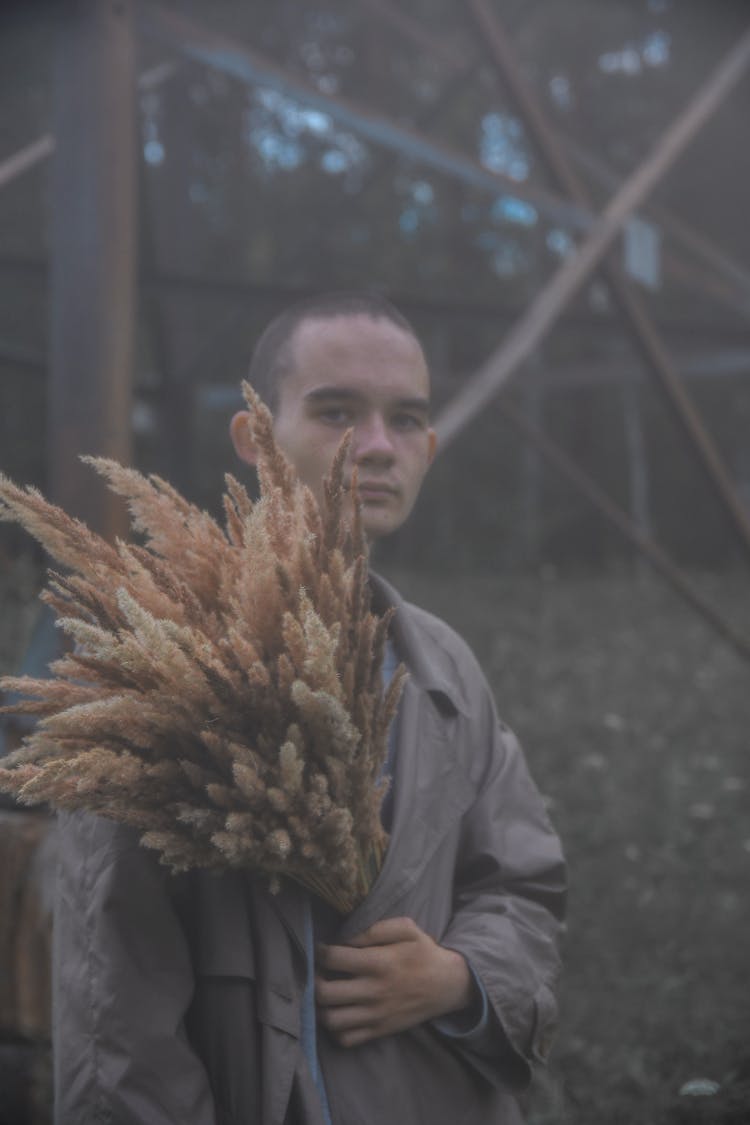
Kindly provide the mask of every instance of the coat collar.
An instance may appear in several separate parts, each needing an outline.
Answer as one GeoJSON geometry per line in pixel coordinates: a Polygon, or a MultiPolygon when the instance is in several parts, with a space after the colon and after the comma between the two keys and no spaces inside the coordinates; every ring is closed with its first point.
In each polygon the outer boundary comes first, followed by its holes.
{"type": "Polygon", "coordinates": [[[371,571],[370,581],[374,611],[381,614],[391,607],[395,609],[392,631],[398,656],[408,667],[411,681],[419,688],[433,696],[440,706],[441,700],[447,702],[454,713],[460,712],[466,714],[468,709],[466,699],[449,658],[419,622],[412,607],[405,601],[392,585],[380,576],[371,571]]]}

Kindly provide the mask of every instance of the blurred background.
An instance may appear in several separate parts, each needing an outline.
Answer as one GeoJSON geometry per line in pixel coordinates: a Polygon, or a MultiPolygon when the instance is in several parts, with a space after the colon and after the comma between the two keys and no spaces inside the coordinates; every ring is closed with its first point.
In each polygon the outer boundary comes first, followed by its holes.
{"type": "MultiPolygon", "coordinates": [[[[561,1028],[550,1068],[529,1095],[528,1118],[535,1123],[750,1122],[746,933],[750,834],[747,800],[750,508],[750,10],[745,0],[258,0],[57,0],[3,6],[0,16],[0,472],[34,486],[108,535],[124,531],[123,515],[77,458],[80,452],[105,454],[165,476],[196,503],[218,513],[225,470],[235,471],[226,432],[254,342],[269,319],[297,297],[334,288],[369,288],[384,293],[412,320],[429,354],[441,451],[410,524],[379,549],[376,562],[412,599],[442,614],[471,641],[486,668],[504,718],[518,731],[570,857],[572,892],[561,1028]]],[[[7,805],[0,812],[0,1125],[49,1121],[49,820],[7,805]]],[[[58,643],[36,604],[45,562],[17,529],[0,524],[0,671],[41,673],[58,643]]],[[[15,747],[24,730],[10,719],[1,747],[15,747]]]]}

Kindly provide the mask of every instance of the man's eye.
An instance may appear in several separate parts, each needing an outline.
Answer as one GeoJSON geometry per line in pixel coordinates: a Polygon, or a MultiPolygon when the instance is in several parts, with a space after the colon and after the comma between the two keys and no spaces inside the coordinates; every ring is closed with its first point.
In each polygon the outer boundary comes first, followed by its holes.
{"type": "Polygon", "coordinates": [[[420,416],[407,413],[400,413],[393,416],[391,421],[394,428],[404,431],[423,429],[425,425],[424,419],[420,416]]]}
{"type": "Polygon", "coordinates": [[[318,418],[322,421],[332,425],[347,425],[351,423],[352,416],[351,411],[343,407],[330,406],[318,411],[318,418]]]}

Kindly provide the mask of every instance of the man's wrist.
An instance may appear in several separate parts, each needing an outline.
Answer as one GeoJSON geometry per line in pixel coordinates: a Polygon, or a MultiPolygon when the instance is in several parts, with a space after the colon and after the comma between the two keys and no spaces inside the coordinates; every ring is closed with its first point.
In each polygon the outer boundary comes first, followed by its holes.
{"type": "Polygon", "coordinates": [[[461,1007],[447,1012],[433,1021],[437,1030],[451,1038],[470,1038],[483,1034],[489,1023],[489,1005],[483,985],[468,962],[462,957],[468,976],[468,987],[465,1002],[461,1007]]]}
{"type": "Polygon", "coordinates": [[[474,979],[465,958],[457,951],[450,948],[440,946],[443,962],[441,973],[444,986],[441,992],[441,1010],[436,1014],[436,1018],[453,1017],[472,1008],[475,997],[474,979]]]}

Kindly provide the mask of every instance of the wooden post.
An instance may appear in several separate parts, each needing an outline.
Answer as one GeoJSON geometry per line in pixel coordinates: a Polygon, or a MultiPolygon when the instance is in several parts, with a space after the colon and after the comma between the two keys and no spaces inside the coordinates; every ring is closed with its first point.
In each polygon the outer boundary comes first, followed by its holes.
{"type": "Polygon", "coordinates": [[[126,529],[124,510],[79,460],[80,453],[107,455],[127,463],[131,461],[130,413],[134,335],[137,230],[136,145],[132,0],[60,0],[59,41],[55,133],[57,142],[52,183],[51,354],[48,407],[49,490],[54,500],[108,537],[126,529]]]}

